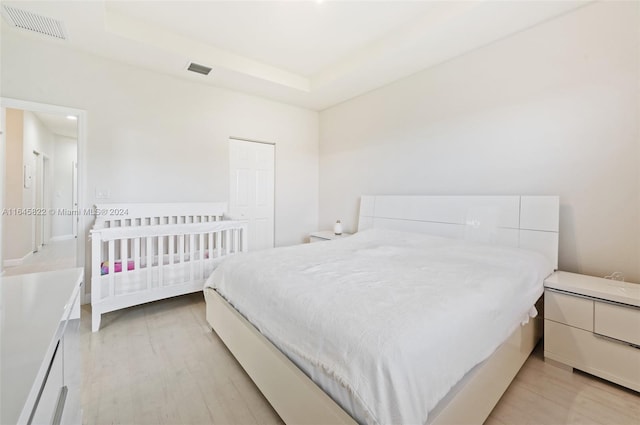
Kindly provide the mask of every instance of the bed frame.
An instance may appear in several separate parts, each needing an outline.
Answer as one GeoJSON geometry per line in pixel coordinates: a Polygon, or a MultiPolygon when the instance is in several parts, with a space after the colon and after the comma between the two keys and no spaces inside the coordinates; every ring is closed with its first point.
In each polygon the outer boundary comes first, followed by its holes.
{"type": "MultiPolygon", "coordinates": [[[[558,244],[559,198],[551,196],[362,196],[358,230],[374,227],[418,232],[519,247],[540,252],[557,268],[558,244]]],[[[205,288],[207,320],[286,424],[356,424],[354,420],[223,298],[213,289],[205,288]]],[[[470,371],[430,413],[428,423],[433,425],[456,424],[480,424],[484,422],[530,354],[542,335],[541,318],[536,318],[518,329],[486,360],[470,371]]],[[[542,311],[539,301],[537,310],[542,311]]]]}
{"type": "Polygon", "coordinates": [[[226,256],[247,250],[247,222],[222,220],[226,209],[226,203],[197,203],[191,204],[106,204],[96,205],[96,221],[90,234],[92,246],[91,302],[92,306],[92,332],[99,331],[102,314],[112,311],[157,300],[202,290],[205,281],[218,263],[226,256]]]}

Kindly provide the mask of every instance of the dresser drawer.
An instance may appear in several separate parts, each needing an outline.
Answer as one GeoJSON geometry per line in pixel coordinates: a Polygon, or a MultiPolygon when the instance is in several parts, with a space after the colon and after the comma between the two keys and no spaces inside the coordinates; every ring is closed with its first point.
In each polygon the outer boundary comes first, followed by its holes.
{"type": "Polygon", "coordinates": [[[544,353],[545,357],[568,365],[640,392],[640,349],[618,342],[598,336],[590,332],[551,321],[545,319],[545,330],[544,353]]]}
{"type": "Polygon", "coordinates": [[[594,332],[598,334],[603,335],[640,346],[640,309],[621,305],[617,305],[595,301],[594,316],[594,332]]]}
{"type": "Polygon", "coordinates": [[[545,301],[544,310],[546,319],[561,323],[589,331],[593,331],[593,312],[594,308],[592,300],[569,294],[548,290],[545,290],[545,301]]]}

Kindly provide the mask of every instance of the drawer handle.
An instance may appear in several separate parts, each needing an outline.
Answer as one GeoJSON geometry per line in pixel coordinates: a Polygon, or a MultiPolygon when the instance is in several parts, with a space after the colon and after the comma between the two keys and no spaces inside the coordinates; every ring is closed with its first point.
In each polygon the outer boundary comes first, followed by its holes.
{"type": "Polygon", "coordinates": [[[66,386],[61,387],[52,421],[52,425],[60,425],[62,419],[62,415],[66,401],[67,396],[68,392],[68,387],[66,386]]]}
{"type": "Polygon", "coordinates": [[[46,372],[44,376],[43,381],[40,387],[33,407],[26,425],[32,425],[33,420],[37,409],[39,405],[44,389],[52,369],[55,360],[58,353],[58,349],[60,348],[60,341],[58,340],[46,372]]]}
{"type": "Polygon", "coordinates": [[[640,346],[632,343],[614,338],[594,332],[593,335],[602,339],[621,344],[630,346],[631,347],[640,350],[640,346]]]}

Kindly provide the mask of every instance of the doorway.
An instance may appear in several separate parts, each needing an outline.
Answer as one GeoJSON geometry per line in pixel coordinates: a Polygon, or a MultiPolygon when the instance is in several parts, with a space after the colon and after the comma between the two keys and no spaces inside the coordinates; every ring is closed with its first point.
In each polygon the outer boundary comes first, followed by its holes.
{"type": "Polygon", "coordinates": [[[77,210],[82,189],[78,185],[80,171],[77,167],[85,138],[85,112],[80,110],[13,99],[2,98],[0,164],[6,173],[0,179],[0,186],[4,195],[0,197],[0,208],[4,212],[15,212],[15,214],[5,214],[0,221],[0,269],[3,274],[11,275],[83,266],[85,256],[77,254],[84,251],[84,243],[79,235],[84,233],[77,210]]]}
{"type": "Polygon", "coordinates": [[[274,223],[275,187],[274,183],[275,173],[275,144],[257,142],[231,138],[229,142],[230,162],[230,185],[229,214],[233,219],[248,220],[248,246],[251,251],[274,247],[275,230],[274,223]]]}

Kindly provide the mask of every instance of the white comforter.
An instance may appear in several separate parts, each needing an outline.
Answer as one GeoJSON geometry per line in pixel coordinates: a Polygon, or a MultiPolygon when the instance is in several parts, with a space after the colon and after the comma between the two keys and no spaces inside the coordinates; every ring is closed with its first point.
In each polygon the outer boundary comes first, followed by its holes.
{"type": "Polygon", "coordinates": [[[382,230],[369,230],[341,240],[289,247],[233,256],[218,267],[206,283],[220,293],[282,351],[299,360],[299,366],[309,374],[318,368],[343,386],[358,406],[341,403],[358,421],[373,424],[422,424],[427,421],[428,413],[467,372],[490,355],[515,329],[543,291],[542,281],[553,269],[541,255],[520,249],[472,244],[443,238],[382,230]]]}

